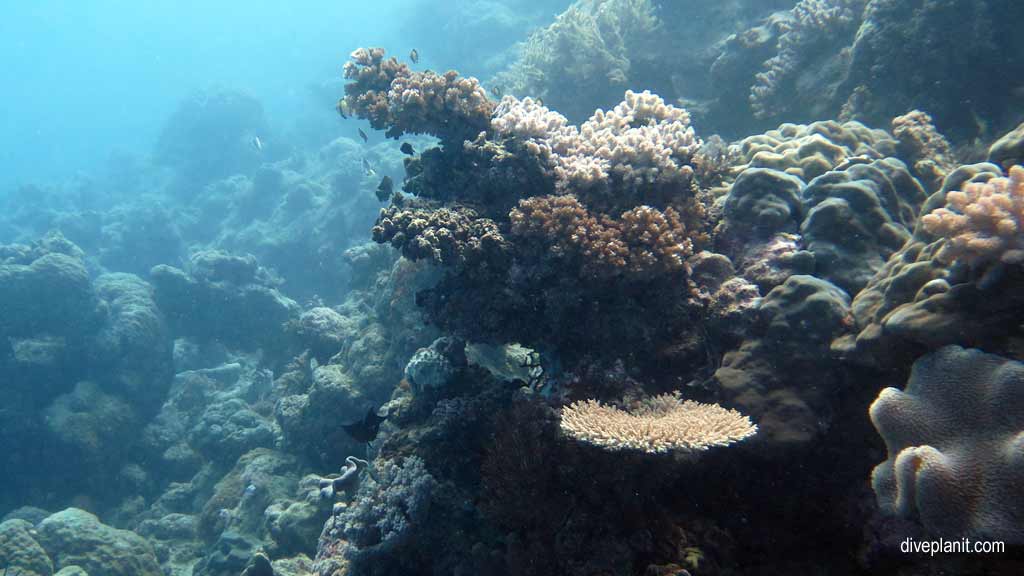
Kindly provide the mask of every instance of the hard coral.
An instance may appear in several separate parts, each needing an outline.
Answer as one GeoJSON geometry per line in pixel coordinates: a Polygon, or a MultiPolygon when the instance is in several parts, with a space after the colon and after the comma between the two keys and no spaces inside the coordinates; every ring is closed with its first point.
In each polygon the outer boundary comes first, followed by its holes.
{"type": "Polygon", "coordinates": [[[632,410],[626,411],[591,400],[576,402],[562,410],[561,429],[572,438],[610,450],[638,450],[649,453],[662,453],[672,451],[702,451],[714,446],[725,446],[753,436],[758,428],[746,416],[719,406],[681,400],[677,395],[666,394],[643,400],[632,410]]]}
{"type": "Polygon", "coordinates": [[[449,71],[442,75],[429,71],[416,73],[394,58],[384,59],[385,51],[379,48],[359,48],[351,54],[351,60],[344,66],[344,77],[353,81],[346,85],[345,105],[357,115],[368,120],[374,128],[387,130],[388,137],[397,138],[405,133],[429,133],[453,143],[474,136],[487,127],[494,106],[475,77],[459,77],[457,72],[449,71]]]}
{"type": "Polygon", "coordinates": [[[627,91],[622,102],[610,111],[599,110],[578,128],[568,124],[565,118],[530,99],[519,101],[507,97],[496,110],[491,125],[498,135],[516,138],[522,142],[527,151],[547,161],[558,189],[616,206],[639,202],[664,201],[675,194],[687,191],[693,175],[692,161],[701,144],[690,125],[690,118],[686,110],[666,104],[660,97],[647,91],[640,93],[627,91]]]}
{"type": "Polygon", "coordinates": [[[522,200],[510,214],[513,234],[525,240],[541,240],[555,255],[580,258],[583,271],[587,276],[606,277],[624,273],[634,277],[682,270],[686,257],[692,254],[693,244],[678,213],[670,207],[663,211],[647,206],[639,206],[621,214],[619,219],[590,213],[573,195],[535,197],[522,200]]]}
{"type": "Polygon", "coordinates": [[[472,209],[460,207],[434,209],[411,208],[405,209],[394,206],[382,210],[373,231],[373,239],[378,242],[389,242],[410,259],[427,259],[441,265],[460,266],[478,264],[486,262],[498,263],[504,259],[509,246],[497,226],[492,220],[479,217],[472,209]]]}
{"type": "Polygon", "coordinates": [[[941,261],[950,262],[960,259],[974,267],[982,266],[994,262],[1017,264],[1024,262],[1024,181],[1024,166],[1017,165],[1010,168],[1008,177],[993,178],[987,182],[968,182],[961,191],[953,191],[946,194],[946,207],[939,208],[921,218],[922,225],[928,232],[946,239],[946,243],[937,256],[941,261]]]}

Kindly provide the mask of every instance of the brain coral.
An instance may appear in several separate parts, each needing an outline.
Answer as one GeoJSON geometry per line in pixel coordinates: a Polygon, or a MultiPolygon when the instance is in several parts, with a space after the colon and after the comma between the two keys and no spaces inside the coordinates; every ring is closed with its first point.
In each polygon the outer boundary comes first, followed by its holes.
{"type": "Polygon", "coordinates": [[[1017,543],[1024,543],[1024,364],[972,349],[949,345],[916,361],[904,392],[890,387],[882,391],[870,408],[871,420],[886,442],[889,458],[874,469],[871,480],[881,510],[887,514],[919,519],[929,531],[943,536],[997,539],[1017,543]]]}

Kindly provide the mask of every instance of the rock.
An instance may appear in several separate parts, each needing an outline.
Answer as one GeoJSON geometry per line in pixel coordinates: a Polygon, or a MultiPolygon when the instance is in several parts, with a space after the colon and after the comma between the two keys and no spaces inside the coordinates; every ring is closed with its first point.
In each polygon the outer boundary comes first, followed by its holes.
{"type": "Polygon", "coordinates": [[[13,574],[28,576],[49,576],[53,574],[53,565],[50,558],[42,547],[32,536],[33,525],[24,520],[18,519],[13,519],[0,523],[0,565],[10,569],[13,574]]]}
{"type": "Polygon", "coordinates": [[[68,508],[45,519],[37,528],[39,541],[54,561],[55,566],[61,569],[74,565],[79,566],[89,573],[106,576],[163,576],[151,545],[142,537],[132,532],[113,528],[102,523],[92,514],[76,508],[68,508]]]}

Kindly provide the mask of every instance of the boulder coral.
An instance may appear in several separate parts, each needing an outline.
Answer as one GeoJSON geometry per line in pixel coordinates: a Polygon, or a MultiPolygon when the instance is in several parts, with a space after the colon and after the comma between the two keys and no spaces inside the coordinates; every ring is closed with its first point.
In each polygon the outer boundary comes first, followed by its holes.
{"type": "Polygon", "coordinates": [[[949,538],[971,537],[1024,544],[1024,364],[977,350],[948,345],[916,361],[905,389],[885,388],[870,407],[871,420],[886,443],[889,457],[872,472],[872,483],[881,512],[919,520],[929,532],[949,538]]]}

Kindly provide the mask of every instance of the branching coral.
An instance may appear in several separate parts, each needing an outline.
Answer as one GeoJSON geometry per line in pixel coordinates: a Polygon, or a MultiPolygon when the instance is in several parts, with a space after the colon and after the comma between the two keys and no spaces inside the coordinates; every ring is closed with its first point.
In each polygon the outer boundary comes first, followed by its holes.
{"type": "Polygon", "coordinates": [[[494,106],[477,80],[471,77],[461,77],[453,70],[440,75],[430,71],[414,72],[393,57],[385,60],[385,51],[380,48],[359,48],[351,54],[351,60],[344,66],[344,77],[353,81],[346,85],[345,105],[359,116],[368,120],[374,128],[386,130],[389,137],[397,138],[404,133],[429,133],[454,142],[474,136],[487,127],[494,106]]]}
{"type": "Polygon", "coordinates": [[[692,242],[678,213],[670,207],[663,211],[647,206],[640,206],[622,213],[619,219],[591,214],[573,195],[535,197],[523,200],[510,214],[512,233],[526,240],[541,240],[554,255],[581,258],[583,271],[587,276],[607,277],[622,273],[636,277],[658,273],[669,273],[683,269],[686,257],[692,254],[692,242]]]}
{"type": "Polygon", "coordinates": [[[548,163],[559,190],[617,206],[639,201],[667,201],[665,197],[687,190],[693,175],[692,161],[701,144],[690,124],[690,118],[686,110],[666,104],[660,97],[647,91],[640,93],[627,91],[623,101],[610,111],[599,110],[579,127],[569,125],[565,118],[528,98],[520,101],[507,97],[496,110],[491,125],[497,135],[517,138],[528,151],[548,163]]]}
{"type": "Polygon", "coordinates": [[[801,0],[791,11],[791,19],[778,41],[778,53],[764,63],[765,70],[755,76],[756,82],[751,88],[749,99],[754,115],[759,118],[772,117],[787,110],[790,87],[809,54],[813,53],[816,45],[848,32],[852,25],[858,22],[857,17],[867,0],[801,0]]]}
{"type": "Polygon", "coordinates": [[[702,451],[714,446],[726,446],[754,435],[758,428],[747,417],[735,411],[711,404],[704,404],[689,400],[683,401],[675,394],[665,394],[643,400],[627,411],[592,400],[575,402],[562,410],[561,429],[572,438],[610,450],[637,450],[648,453],[663,453],[673,451],[702,451]]]}
{"type": "Polygon", "coordinates": [[[462,207],[434,209],[390,207],[383,210],[372,232],[376,242],[389,242],[394,246],[401,249],[404,255],[414,260],[426,258],[438,264],[457,266],[479,264],[487,262],[496,263],[503,260],[508,249],[507,243],[497,226],[492,220],[481,218],[471,209],[462,207]]]}
{"type": "Polygon", "coordinates": [[[962,191],[953,191],[946,194],[946,207],[939,208],[921,218],[922,225],[929,233],[945,238],[947,242],[938,255],[939,260],[950,262],[960,259],[975,267],[995,262],[1018,264],[1024,261],[1024,168],[1019,165],[1010,168],[1008,177],[994,178],[986,182],[972,182],[965,185],[962,191]]]}

